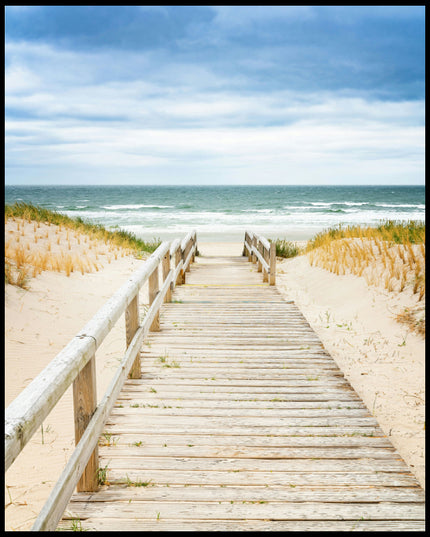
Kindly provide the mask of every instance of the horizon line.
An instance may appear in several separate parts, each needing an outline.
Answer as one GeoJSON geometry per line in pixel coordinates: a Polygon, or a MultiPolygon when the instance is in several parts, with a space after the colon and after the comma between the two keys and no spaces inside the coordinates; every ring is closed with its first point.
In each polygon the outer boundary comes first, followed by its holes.
{"type": "Polygon", "coordinates": [[[411,184],[407,183],[395,184],[378,183],[360,184],[338,184],[334,183],[314,184],[266,184],[232,184],[228,183],[206,184],[195,184],[191,183],[185,184],[155,184],[151,183],[145,184],[130,183],[124,184],[100,183],[84,183],[78,184],[66,183],[62,184],[48,183],[36,183],[32,184],[28,183],[24,184],[14,183],[5,183],[4,187],[21,187],[52,186],[57,187],[61,186],[72,187],[82,187],[101,186],[122,187],[135,186],[144,187],[219,187],[254,187],[252,186],[265,187],[319,187],[331,186],[340,187],[366,187],[373,186],[378,187],[382,186],[391,187],[414,186],[425,187],[425,183],[421,184],[411,184]]]}

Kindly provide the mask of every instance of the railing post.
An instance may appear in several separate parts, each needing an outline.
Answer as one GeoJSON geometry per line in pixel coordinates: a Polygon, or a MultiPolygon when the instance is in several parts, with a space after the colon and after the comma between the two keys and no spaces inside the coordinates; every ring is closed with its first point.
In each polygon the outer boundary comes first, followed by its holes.
{"type": "MultiPolygon", "coordinates": [[[[95,354],[78,374],[73,383],[74,418],[75,430],[75,445],[78,444],[97,406],[96,387],[95,354]]],[[[98,478],[97,474],[98,466],[98,447],[96,446],[91,456],[77,485],[77,492],[92,492],[98,490],[98,478]]]]}
{"type": "MultiPolygon", "coordinates": [[[[197,244],[196,233],[194,233],[192,239],[192,247],[193,247],[197,244]]],[[[195,258],[197,247],[194,250],[190,263],[194,263],[195,262],[195,258]]]]}
{"type": "MultiPolygon", "coordinates": [[[[252,247],[253,241],[249,235],[248,233],[248,244],[251,248],[252,247]]],[[[252,252],[248,252],[248,262],[252,262],[252,252]]]]}
{"type": "MultiPolygon", "coordinates": [[[[149,301],[149,307],[153,303],[158,293],[159,289],[159,282],[158,265],[153,271],[149,277],[148,281],[149,301]]],[[[160,331],[159,316],[159,312],[157,312],[151,325],[150,330],[152,332],[156,331],[160,331]]]]}
{"type": "MultiPolygon", "coordinates": [[[[257,239],[255,235],[254,234],[253,240],[252,238],[251,245],[252,247],[256,247],[257,243],[257,239]]],[[[257,258],[254,253],[255,252],[252,252],[251,257],[251,262],[256,264],[257,258]]]]}
{"type": "MultiPolygon", "coordinates": [[[[193,238],[190,238],[190,239],[186,246],[184,256],[186,261],[193,244],[192,239],[193,238]]],[[[190,262],[186,268],[186,272],[188,272],[190,271],[191,259],[190,262]]]]}
{"type": "MultiPolygon", "coordinates": [[[[125,310],[126,343],[126,347],[127,349],[132,340],[139,326],[139,318],[138,297],[138,293],[137,293],[125,310]]],[[[136,379],[140,378],[141,374],[141,368],[140,353],[138,353],[134,362],[128,374],[128,378],[136,379]]]]}
{"type": "Polygon", "coordinates": [[[247,238],[248,234],[246,230],[245,232],[244,241],[243,251],[242,252],[242,256],[246,256],[247,255],[247,251],[245,245],[246,242],[247,244],[247,238]]]}
{"type": "MultiPolygon", "coordinates": [[[[263,257],[268,264],[269,264],[270,260],[269,261],[270,253],[264,245],[263,244],[262,253],[263,257]]],[[[263,282],[268,282],[268,272],[264,267],[263,270],[263,282]]]]}
{"type": "MultiPolygon", "coordinates": [[[[260,254],[262,254],[262,250],[263,246],[259,238],[257,241],[257,250],[258,250],[260,254]]],[[[257,272],[262,272],[262,265],[261,261],[257,258],[257,272]]]]}
{"type": "MultiPolygon", "coordinates": [[[[170,271],[170,252],[168,251],[165,255],[163,259],[162,268],[163,266],[163,284],[166,279],[170,271]]],[[[171,288],[169,287],[166,293],[164,300],[164,302],[171,302],[171,288]]]]}
{"type": "Polygon", "coordinates": [[[186,282],[186,273],[184,265],[185,265],[186,257],[186,252],[187,248],[186,244],[183,251],[182,248],[182,244],[181,247],[181,255],[183,263],[183,267],[182,267],[180,272],[181,278],[180,282],[181,284],[185,284],[186,282]]]}
{"type": "MultiPolygon", "coordinates": [[[[175,269],[179,264],[182,258],[182,256],[181,243],[179,243],[175,252],[175,269]]],[[[182,271],[179,271],[175,284],[178,285],[182,284],[182,271]]]]}
{"type": "Polygon", "coordinates": [[[276,281],[276,245],[273,241],[270,244],[270,272],[269,285],[275,285],[276,281]]]}

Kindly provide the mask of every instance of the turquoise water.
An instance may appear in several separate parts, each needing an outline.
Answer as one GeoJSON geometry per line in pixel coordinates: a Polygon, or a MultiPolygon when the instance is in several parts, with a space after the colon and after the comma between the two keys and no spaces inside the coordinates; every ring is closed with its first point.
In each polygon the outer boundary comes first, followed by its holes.
{"type": "Polygon", "coordinates": [[[242,241],[246,228],[270,238],[309,239],[319,231],[340,224],[347,225],[360,224],[373,225],[385,219],[408,220],[425,220],[425,186],[183,186],[104,186],[100,185],[82,186],[7,186],[5,188],[5,203],[25,201],[74,217],[78,216],[109,228],[117,227],[131,232],[144,239],[158,238],[165,240],[184,235],[189,231],[196,229],[199,241],[242,241]]]}

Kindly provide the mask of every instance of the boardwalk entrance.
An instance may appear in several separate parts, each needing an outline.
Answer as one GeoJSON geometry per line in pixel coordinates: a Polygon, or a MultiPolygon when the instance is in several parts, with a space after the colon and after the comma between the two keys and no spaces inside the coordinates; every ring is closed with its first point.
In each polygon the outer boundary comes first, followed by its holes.
{"type": "Polygon", "coordinates": [[[106,483],[98,492],[74,494],[58,527],[97,530],[297,530],[424,530],[424,494],[418,483],[334,362],[294,303],[285,300],[273,286],[263,282],[255,266],[244,257],[197,257],[183,285],[175,289],[171,302],[163,305],[160,317],[160,332],[152,332],[143,344],[140,379],[127,379],[106,425],[99,447],[100,467],[106,483]]]}

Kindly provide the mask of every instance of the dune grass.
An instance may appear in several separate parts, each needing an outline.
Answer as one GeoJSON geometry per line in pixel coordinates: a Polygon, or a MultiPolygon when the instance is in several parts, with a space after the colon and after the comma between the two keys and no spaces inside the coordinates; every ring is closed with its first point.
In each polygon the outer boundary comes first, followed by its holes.
{"type": "Polygon", "coordinates": [[[29,204],[20,202],[13,205],[5,205],[5,224],[8,223],[8,232],[5,241],[5,282],[27,289],[29,280],[46,270],[63,272],[68,276],[74,272],[86,273],[96,271],[102,266],[98,255],[104,255],[104,259],[109,263],[120,256],[133,254],[136,258],[142,258],[156,250],[161,242],[158,238],[148,242],[137,238],[133,234],[120,230],[109,231],[100,225],[84,221],[80,218],[74,219],[62,214],[29,204]]]}
{"type": "Polygon", "coordinates": [[[303,253],[302,249],[296,244],[293,242],[278,238],[273,241],[269,239],[270,242],[274,242],[276,246],[276,256],[283,258],[290,258],[294,257],[303,253]]]}
{"type": "Polygon", "coordinates": [[[385,241],[391,244],[421,244],[425,243],[425,223],[420,221],[406,221],[386,220],[380,222],[379,226],[348,226],[344,227],[341,225],[327,229],[315,235],[307,244],[307,252],[325,244],[329,241],[347,238],[371,239],[385,241]]]}
{"type": "Polygon", "coordinates": [[[29,222],[40,222],[64,227],[82,233],[89,235],[93,238],[104,241],[123,248],[127,248],[133,250],[137,255],[141,252],[147,252],[151,253],[155,251],[161,243],[161,240],[155,238],[150,241],[145,241],[136,237],[134,234],[123,230],[117,230],[111,231],[99,224],[95,224],[84,220],[80,217],[75,218],[71,218],[66,215],[24,202],[17,202],[12,205],[5,205],[5,219],[12,218],[21,218],[29,222]]]}
{"type": "Polygon", "coordinates": [[[390,292],[394,291],[401,292],[407,288],[417,295],[418,301],[422,300],[425,295],[425,223],[418,221],[396,221],[389,220],[381,222],[377,227],[354,226],[331,228],[315,235],[308,243],[305,250],[311,264],[328,270],[338,275],[353,274],[364,277],[367,283],[373,285],[382,285],[390,292]]]}

